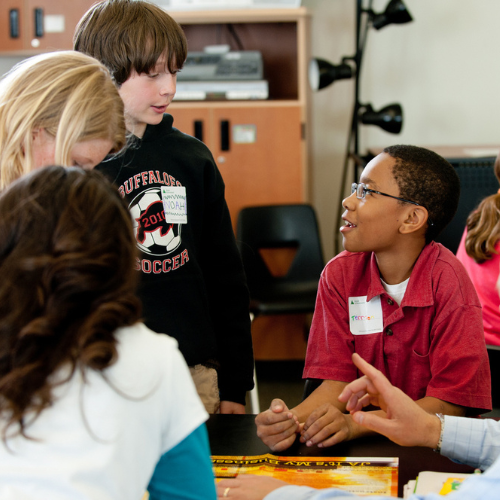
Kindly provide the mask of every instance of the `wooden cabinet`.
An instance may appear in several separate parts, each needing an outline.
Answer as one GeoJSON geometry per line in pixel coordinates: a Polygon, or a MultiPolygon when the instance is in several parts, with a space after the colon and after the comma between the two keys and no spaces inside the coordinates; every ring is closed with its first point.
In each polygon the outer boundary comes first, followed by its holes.
{"type": "Polygon", "coordinates": [[[288,104],[252,103],[235,107],[213,104],[209,107],[183,108],[172,107],[169,111],[174,115],[174,126],[189,134],[200,137],[211,150],[226,185],[226,199],[230,210],[232,221],[236,223],[238,213],[244,206],[303,202],[306,197],[304,192],[306,172],[304,168],[301,117],[301,106],[288,104]]]}
{"type": "Polygon", "coordinates": [[[212,152],[226,184],[226,196],[234,226],[239,211],[243,206],[303,202],[309,199],[308,167],[309,149],[307,139],[308,94],[307,77],[308,43],[308,11],[304,8],[281,9],[247,9],[227,11],[185,12],[172,12],[172,16],[182,25],[187,37],[190,51],[201,51],[206,45],[229,44],[233,50],[259,50],[262,54],[264,65],[264,77],[269,83],[269,99],[250,101],[173,101],[168,110],[174,117],[174,126],[187,133],[202,138],[212,152]]]}
{"type": "Polygon", "coordinates": [[[0,50],[4,52],[17,51],[21,50],[23,47],[23,41],[21,36],[20,19],[23,8],[24,0],[9,0],[6,2],[2,2],[0,9],[0,50]]]}
{"type": "Polygon", "coordinates": [[[53,0],[3,0],[0,9],[0,53],[8,55],[29,55],[44,51],[65,49],[70,50],[72,46],[72,39],[77,22],[94,2],[90,0],[73,0],[69,1],[53,0]]]}
{"type": "MultiPolygon", "coordinates": [[[[226,184],[226,196],[234,227],[239,212],[244,206],[304,202],[309,200],[308,87],[307,77],[308,51],[308,28],[309,16],[305,7],[296,8],[193,12],[171,12],[172,16],[184,27],[190,51],[201,51],[206,45],[229,44],[232,50],[257,50],[262,53],[265,79],[269,81],[269,99],[250,101],[173,101],[168,110],[174,117],[174,126],[187,133],[202,139],[212,152],[226,184]]],[[[303,315],[258,317],[252,325],[255,359],[304,359],[306,345],[304,334],[308,318],[303,315]]]]}

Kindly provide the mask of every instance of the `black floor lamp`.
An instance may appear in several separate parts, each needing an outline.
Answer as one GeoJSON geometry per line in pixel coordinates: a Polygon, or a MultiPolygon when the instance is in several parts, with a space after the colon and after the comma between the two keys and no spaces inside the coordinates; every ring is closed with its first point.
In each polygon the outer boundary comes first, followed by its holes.
{"type": "MultiPolygon", "coordinates": [[[[390,24],[400,24],[410,22],[412,18],[403,2],[399,0],[390,0],[383,13],[376,14],[372,8],[373,0],[368,0],[368,6],[364,9],[362,0],[356,0],[356,50],[354,55],[342,58],[341,64],[334,65],[324,59],[312,59],[309,66],[309,80],[313,91],[321,90],[337,80],[355,78],[354,93],[354,102],[340,186],[340,201],[343,197],[349,168],[349,161],[353,160],[354,165],[353,174],[353,182],[357,179],[359,166],[365,164],[365,158],[359,155],[359,123],[366,125],[375,125],[390,133],[396,134],[400,132],[403,124],[403,114],[401,106],[397,103],[389,104],[376,112],[370,104],[362,104],[359,99],[359,80],[368,30],[371,26],[378,30],[390,24]]],[[[335,251],[337,251],[338,245],[339,232],[335,230],[335,251]]],[[[342,212],[340,208],[338,220],[340,221],[342,212]]]]}

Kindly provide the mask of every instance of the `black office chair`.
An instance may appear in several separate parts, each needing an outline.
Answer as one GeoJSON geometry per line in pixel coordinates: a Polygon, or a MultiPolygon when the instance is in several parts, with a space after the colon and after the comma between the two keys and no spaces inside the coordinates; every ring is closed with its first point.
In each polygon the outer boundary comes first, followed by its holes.
{"type": "Polygon", "coordinates": [[[255,316],[294,313],[314,312],[315,301],[319,277],[324,266],[318,227],[314,209],[308,204],[289,205],[257,206],[242,209],[238,216],[237,229],[237,239],[247,277],[251,298],[250,310],[255,316]],[[295,256],[286,274],[282,276],[274,276],[263,258],[262,250],[292,248],[296,250],[295,256]]]}
{"type": "Polygon", "coordinates": [[[305,382],[302,400],[305,400],[314,390],[320,386],[323,381],[322,379],[318,379],[308,378],[305,382]]]}
{"type": "Polygon", "coordinates": [[[487,345],[488,356],[489,358],[491,378],[492,392],[492,402],[493,410],[500,411],[500,346],[492,345],[487,345]]]}
{"type": "Polygon", "coordinates": [[[493,171],[493,165],[496,157],[486,157],[482,158],[446,158],[454,167],[460,179],[461,191],[458,209],[453,219],[436,239],[436,240],[456,254],[466,223],[467,217],[485,197],[495,193],[498,188],[498,183],[493,171]]]}
{"type": "MultiPolygon", "coordinates": [[[[309,204],[291,204],[287,205],[257,206],[244,208],[240,211],[237,223],[237,240],[247,278],[250,294],[250,312],[253,318],[263,315],[273,315],[307,313],[314,312],[318,282],[324,263],[318,226],[314,209],[309,204]],[[293,260],[285,273],[277,275],[266,263],[265,252],[280,249],[292,249],[295,253],[293,260]]],[[[255,390],[251,395],[254,412],[258,411],[258,395],[255,390]]]]}

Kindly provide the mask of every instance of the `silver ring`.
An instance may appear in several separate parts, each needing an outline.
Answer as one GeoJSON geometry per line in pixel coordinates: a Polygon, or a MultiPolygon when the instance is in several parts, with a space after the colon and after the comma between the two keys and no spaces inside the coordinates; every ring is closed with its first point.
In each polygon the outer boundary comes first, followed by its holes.
{"type": "Polygon", "coordinates": [[[228,493],[230,489],[230,487],[227,487],[224,492],[223,495],[223,497],[228,497],[228,493]]]}

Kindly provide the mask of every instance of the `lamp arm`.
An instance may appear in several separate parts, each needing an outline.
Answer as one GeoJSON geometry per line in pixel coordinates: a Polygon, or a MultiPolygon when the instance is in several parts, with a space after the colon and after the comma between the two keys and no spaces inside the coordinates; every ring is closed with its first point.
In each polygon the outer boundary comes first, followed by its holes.
{"type": "Polygon", "coordinates": [[[362,14],[371,11],[373,0],[369,0],[368,9],[363,9],[363,0],[357,0],[356,7],[356,52],[354,60],[356,67],[354,104],[353,115],[353,119],[351,126],[354,136],[354,154],[359,155],[359,130],[357,118],[360,107],[359,99],[360,81],[361,68],[363,59],[364,50],[368,34],[368,28],[369,26],[367,20],[364,24],[364,29],[362,29],[362,14]]]}
{"type": "Polygon", "coordinates": [[[364,13],[368,14],[368,19],[371,21],[376,15],[375,11],[371,8],[371,4],[370,3],[370,8],[366,9],[361,9],[361,12],[364,13]]]}
{"type": "MultiPolygon", "coordinates": [[[[362,106],[359,101],[359,79],[364,49],[366,43],[368,28],[368,23],[365,23],[363,35],[361,37],[362,31],[361,26],[362,14],[371,11],[372,0],[369,1],[369,10],[363,9],[363,0],[357,0],[356,7],[356,52],[354,56],[344,57],[342,61],[353,61],[355,65],[355,81],[354,104],[351,117],[351,122],[349,130],[339,192],[340,205],[337,219],[340,226],[341,223],[342,208],[341,203],[344,197],[345,188],[349,167],[349,161],[354,157],[359,156],[358,121],[358,117],[359,111],[362,106]]],[[[338,252],[340,232],[335,230],[334,247],[334,251],[338,252]]],[[[355,162],[354,171],[354,182],[356,179],[356,175],[357,167],[355,162]]]]}
{"type": "Polygon", "coordinates": [[[356,62],[356,56],[354,55],[352,56],[344,56],[341,60],[342,63],[346,63],[347,61],[351,61],[356,62]]]}

